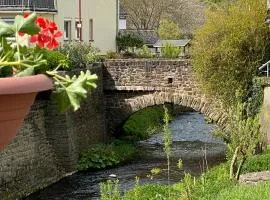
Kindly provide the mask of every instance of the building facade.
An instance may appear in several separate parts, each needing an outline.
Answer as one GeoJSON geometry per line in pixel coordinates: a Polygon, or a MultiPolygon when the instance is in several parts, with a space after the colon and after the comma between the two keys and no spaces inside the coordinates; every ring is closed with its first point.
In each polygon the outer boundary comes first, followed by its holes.
{"type": "Polygon", "coordinates": [[[62,42],[77,41],[88,42],[99,48],[104,53],[107,51],[116,51],[116,44],[115,40],[118,30],[118,0],[0,0],[0,15],[1,19],[8,23],[13,23],[15,15],[27,12],[36,12],[40,15],[48,19],[55,21],[59,27],[59,29],[63,31],[63,35],[62,42]]]}

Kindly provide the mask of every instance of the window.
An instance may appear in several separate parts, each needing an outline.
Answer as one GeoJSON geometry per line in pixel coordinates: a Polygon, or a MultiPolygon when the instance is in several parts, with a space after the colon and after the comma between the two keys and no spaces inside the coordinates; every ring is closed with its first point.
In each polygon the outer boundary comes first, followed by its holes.
{"type": "Polygon", "coordinates": [[[12,25],[13,24],[15,19],[10,17],[6,18],[1,18],[4,22],[10,25],[12,25]]]}
{"type": "Polygon", "coordinates": [[[64,40],[71,40],[71,20],[65,20],[64,23],[64,40]]]}
{"type": "Polygon", "coordinates": [[[82,22],[81,22],[78,20],[76,20],[75,25],[76,35],[75,36],[76,40],[82,40],[82,22]]]}
{"type": "Polygon", "coordinates": [[[93,34],[93,19],[90,19],[89,22],[89,41],[94,41],[93,34]]]}

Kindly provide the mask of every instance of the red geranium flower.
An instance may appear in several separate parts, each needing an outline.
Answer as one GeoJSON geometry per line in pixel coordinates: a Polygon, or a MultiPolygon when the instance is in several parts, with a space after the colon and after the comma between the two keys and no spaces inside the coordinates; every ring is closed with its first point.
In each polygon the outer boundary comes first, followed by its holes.
{"type": "Polygon", "coordinates": [[[47,25],[48,20],[43,19],[45,18],[39,17],[38,17],[36,21],[36,22],[40,27],[40,28],[44,29],[48,26],[47,25]]]}
{"type": "Polygon", "coordinates": [[[40,26],[41,30],[39,34],[31,36],[30,38],[30,42],[33,43],[37,43],[40,48],[47,47],[45,48],[52,49],[57,48],[59,47],[59,43],[56,39],[62,36],[62,32],[58,30],[58,28],[55,22],[47,20],[41,17],[38,17],[36,23],[40,26]]]}
{"type": "MultiPolygon", "coordinates": [[[[30,43],[37,43],[37,44],[40,48],[44,48],[45,47],[51,50],[52,49],[57,48],[59,47],[59,43],[56,39],[62,36],[62,32],[58,30],[58,28],[55,22],[47,20],[42,17],[38,17],[36,21],[36,23],[41,29],[41,31],[37,34],[30,37],[30,43]]],[[[27,18],[30,14],[29,13],[25,13],[23,18],[27,18]]],[[[19,32],[20,37],[25,35],[25,33],[19,32]]]]}

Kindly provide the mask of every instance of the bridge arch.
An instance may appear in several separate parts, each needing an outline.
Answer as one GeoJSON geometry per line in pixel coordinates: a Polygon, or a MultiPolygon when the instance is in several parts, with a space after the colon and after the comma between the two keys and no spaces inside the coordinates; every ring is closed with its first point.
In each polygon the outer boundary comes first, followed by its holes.
{"type": "Polygon", "coordinates": [[[219,101],[208,97],[199,89],[196,79],[193,75],[191,66],[189,60],[171,60],[149,59],[129,59],[125,60],[118,59],[114,60],[107,60],[105,63],[103,73],[103,78],[105,101],[107,132],[112,133],[117,132],[125,120],[134,113],[142,109],[150,106],[159,105],[166,103],[170,103],[191,108],[199,112],[212,119],[220,125],[223,125],[226,119],[225,115],[220,106],[219,101]]]}
{"type": "Polygon", "coordinates": [[[191,108],[196,111],[202,113],[203,115],[208,117],[218,124],[223,125],[226,118],[219,108],[213,106],[213,104],[206,99],[202,98],[197,98],[192,96],[184,95],[173,94],[166,92],[155,92],[151,93],[147,93],[143,94],[141,93],[137,94],[131,93],[123,94],[119,94],[114,97],[111,96],[110,99],[113,103],[112,106],[106,105],[106,114],[107,126],[109,133],[115,133],[119,131],[121,127],[124,123],[131,115],[140,110],[149,107],[157,105],[162,105],[166,103],[171,103],[175,105],[178,105],[186,107],[191,108]]]}

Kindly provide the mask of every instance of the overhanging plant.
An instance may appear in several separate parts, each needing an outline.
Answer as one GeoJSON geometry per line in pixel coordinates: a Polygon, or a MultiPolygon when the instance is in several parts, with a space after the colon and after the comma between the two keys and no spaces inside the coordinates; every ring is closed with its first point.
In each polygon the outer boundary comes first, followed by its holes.
{"type": "Polygon", "coordinates": [[[57,25],[52,21],[47,20],[41,17],[37,17],[36,13],[15,16],[14,24],[10,25],[0,20],[0,149],[10,142],[15,136],[25,116],[29,111],[37,92],[52,89],[52,82],[54,82],[55,93],[59,104],[60,111],[64,112],[71,107],[75,112],[80,106],[81,100],[87,97],[88,90],[96,87],[95,81],[97,80],[97,76],[91,74],[89,70],[85,72],[80,72],[80,75],[71,77],[67,75],[62,77],[57,70],[67,63],[61,61],[59,65],[55,70],[48,70],[47,62],[43,57],[43,48],[51,50],[60,46],[57,39],[63,35],[58,29],[57,25]]]}
{"type": "Polygon", "coordinates": [[[54,49],[60,46],[57,40],[62,34],[55,23],[47,20],[41,17],[37,17],[36,13],[31,13],[33,14],[22,16],[20,15],[16,16],[14,24],[10,25],[2,21],[0,23],[0,77],[12,76],[19,77],[28,76],[40,73],[44,73],[53,79],[61,111],[66,111],[71,106],[75,111],[80,107],[80,103],[83,98],[86,98],[88,89],[97,87],[95,83],[97,76],[91,74],[89,70],[85,72],[81,72],[79,76],[75,76],[71,77],[58,75],[57,68],[51,71],[46,71],[47,63],[39,49],[40,48],[54,49]],[[28,39],[31,44],[37,44],[38,48],[31,48],[27,47],[28,39]],[[15,42],[8,42],[7,37],[15,36],[15,42]]]}

